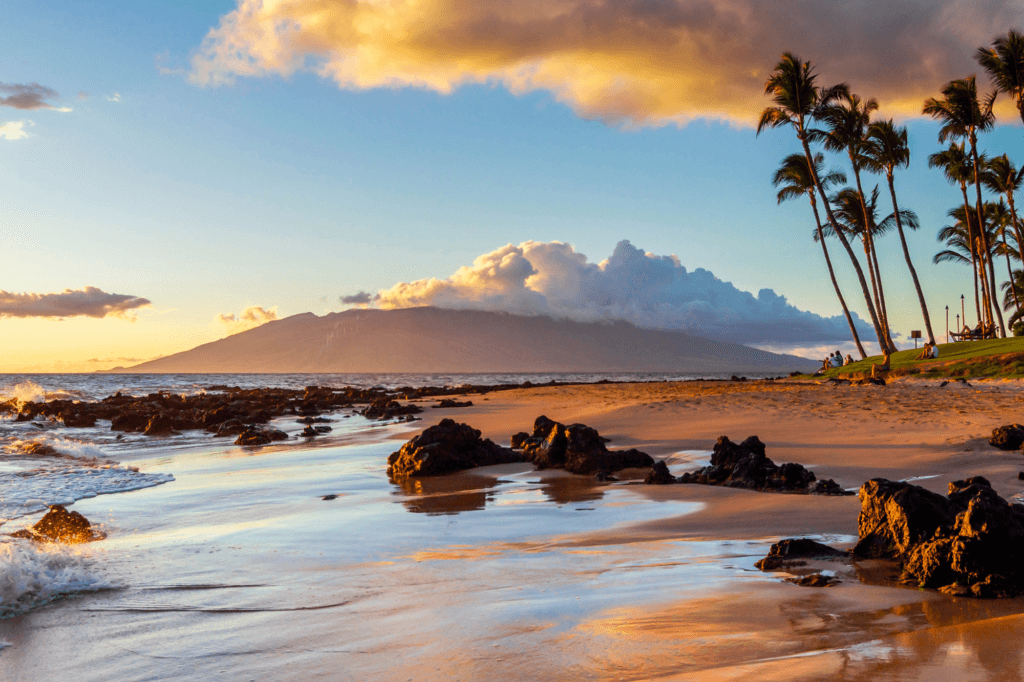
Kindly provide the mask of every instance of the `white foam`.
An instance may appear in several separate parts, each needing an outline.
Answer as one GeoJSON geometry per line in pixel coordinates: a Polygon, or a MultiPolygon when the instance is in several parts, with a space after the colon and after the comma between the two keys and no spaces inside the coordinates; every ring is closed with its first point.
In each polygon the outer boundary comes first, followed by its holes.
{"type": "Polygon", "coordinates": [[[29,439],[15,439],[5,448],[14,453],[26,452],[27,448],[34,444],[38,444],[50,446],[58,452],[61,457],[81,460],[92,464],[111,463],[106,454],[100,447],[94,444],[64,437],[53,433],[42,433],[29,439]]]}
{"type": "Polygon", "coordinates": [[[140,473],[132,468],[108,465],[100,467],[92,466],[62,465],[9,473],[0,473],[0,522],[44,510],[49,506],[56,504],[68,505],[78,500],[105,494],[131,491],[155,486],[175,480],[171,474],[140,473]]]}
{"type": "Polygon", "coordinates": [[[41,386],[31,381],[26,381],[18,384],[3,393],[2,398],[5,400],[14,400],[19,409],[27,402],[40,402],[46,399],[46,392],[41,386]]]}
{"type": "MultiPolygon", "coordinates": [[[[26,541],[0,541],[0,618],[12,616],[65,595],[108,588],[112,586],[92,568],[87,550],[59,545],[39,545],[26,541]]],[[[0,649],[11,644],[0,641],[0,649]]]]}

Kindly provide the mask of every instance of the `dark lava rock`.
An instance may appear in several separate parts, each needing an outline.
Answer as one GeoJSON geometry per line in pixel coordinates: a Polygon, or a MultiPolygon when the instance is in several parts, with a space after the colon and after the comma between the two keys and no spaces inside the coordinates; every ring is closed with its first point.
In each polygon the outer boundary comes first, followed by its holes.
{"type": "Polygon", "coordinates": [[[1013,596],[1024,592],[1024,507],[1009,503],[998,495],[983,476],[950,483],[948,498],[908,484],[876,479],[868,482],[861,489],[862,512],[859,521],[861,539],[854,551],[863,556],[887,556],[902,561],[905,581],[915,583],[922,587],[940,588],[944,593],[985,598],[1013,596]]]}
{"type": "Polygon", "coordinates": [[[459,402],[453,399],[443,399],[437,404],[432,407],[435,408],[455,408],[472,407],[473,405],[472,401],[459,402]]]}
{"type": "Polygon", "coordinates": [[[531,437],[528,433],[524,432],[520,432],[511,436],[510,443],[510,447],[517,449],[522,448],[527,440],[531,437]]]}
{"type": "Polygon", "coordinates": [[[147,427],[151,418],[150,413],[138,412],[128,412],[119,414],[112,419],[111,430],[115,431],[130,432],[143,432],[147,427]]]}
{"type": "Polygon", "coordinates": [[[721,436],[714,447],[710,466],[681,475],[676,481],[686,483],[743,488],[754,490],[834,495],[853,495],[830,479],[816,482],[816,476],[801,465],[793,463],[777,465],[765,455],[765,445],[755,436],[751,436],[739,444],[733,443],[725,436],[721,436]]]}
{"type": "Polygon", "coordinates": [[[301,436],[306,437],[316,437],[331,432],[331,427],[323,426],[317,426],[309,425],[301,432],[301,436]]]}
{"type": "Polygon", "coordinates": [[[801,586],[810,587],[830,587],[840,583],[837,578],[819,573],[800,577],[789,578],[785,581],[791,583],[801,586]]]}
{"type": "Polygon", "coordinates": [[[96,426],[97,418],[95,415],[72,412],[62,412],[60,418],[66,427],[73,428],[90,428],[96,426]]]}
{"type": "Polygon", "coordinates": [[[68,543],[81,543],[101,538],[94,533],[88,520],[78,512],[69,512],[61,505],[53,505],[44,517],[30,529],[25,529],[11,534],[12,537],[41,541],[50,541],[68,543]]]}
{"type": "Polygon", "coordinates": [[[165,415],[159,414],[152,417],[149,421],[144,431],[145,435],[171,435],[175,430],[173,421],[165,415]]]}
{"type": "Polygon", "coordinates": [[[252,446],[263,445],[276,441],[288,440],[288,436],[285,432],[275,429],[258,429],[253,426],[249,426],[246,431],[239,435],[235,442],[236,445],[252,446]]]}
{"type": "Polygon", "coordinates": [[[215,426],[214,437],[224,437],[237,436],[247,431],[250,428],[239,419],[231,419],[215,426]]]}
{"type": "Polygon", "coordinates": [[[403,406],[398,402],[387,397],[383,397],[375,401],[368,407],[361,414],[368,419],[383,420],[390,420],[401,416],[417,414],[422,412],[422,408],[416,405],[408,404],[403,406]]]}
{"type": "Polygon", "coordinates": [[[991,445],[1001,450],[1019,450],[1024,442],[1024,426],[1017,424],[1011,424],[996,428],[992,432],[989,442],[991,445]]]}
{"type": "Polygon", "coordinates": [[[676,483],[676,479],[670,472],[664,461],[658,461],[653,466],[644,479],[644,484],[654,484],[659,485],[672,484],[676,483]]]}
{"type": "Polygon", "coordinates": [[[399,451],[391,454],[389,458],[388,476],[395,480],[410,477],[439,475],[476,467],[524,461],[524,455],[497,445],[488,439],[482,440],[479,431],[466,424],[457,423],[451,419],[443,419],[440,423],[427,429],[403,445],[399,451]]]}
{"type": "Polygon", "coordinates": [[[549,419],[545,415],[536,418],[532,436],[521,441],[527,459],[540,469],[561,468],[576,474],[593,474],[599,471],[616,471],[626,468],[645,468],[653,466],[654,460],[648,455],[635,449],[620,451],[609,451],[606,446],[607,439],[601,437],[595,429],[582,424],[574,424],[567,426],[549,419]]]}
{"type": "Polygon", "coordinates": [[[320,423],[328,423],[334,420],[322,417],[314,417],[308,416],[296,421],[300,424],[310,425],[320,423]]]}
{"type": "Polygon", "coordinates": [[[755,567],[763,571],[771,571],[786,566],[803,559],[835,559],[846,558],[850,555],[845,552],[806,538],[796,538],[794,539],[786,539],[772,545],[766,557],[755,563],[755,567]]]}

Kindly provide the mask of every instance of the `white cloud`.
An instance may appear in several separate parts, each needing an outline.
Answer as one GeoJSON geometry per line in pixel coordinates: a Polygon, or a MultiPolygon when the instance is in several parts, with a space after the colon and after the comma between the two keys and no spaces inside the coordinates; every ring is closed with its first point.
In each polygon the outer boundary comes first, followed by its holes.
{"type": "Polygon", "coordinates": [[[107,100],[113,102],[120,102],[121,98],[120,94],[115,92],[112,96],[107,96],[107,100]]]}
{"type": "Polygon", "coordinates": [[[17,140],[27,138],[28,134],[24,127],[33,125],[31,121],[23,120],[21,121],[10,121],[0,125],[0,139],[13,140],[17,140]]]}
{"type": "MultiPolygon", "coordinates": [[[[797,309],[769,288],[760,290],[756,296],[738,289],[703,269],[687,270],[676,255],[660,256],[642,251],[624,240],[618,243],[609,259],[594,264],[568,244],[527,241],[517,246],[511,244],[476,258],[471,266],[463,266],[448,278],[399,283],[376,294],[374,305],[383,309],[428,306],[493,310],[528,315],[547,315],[587,321],[625,320],[642,327],[679,330],[699,336],[743,343],[810,345],[840,343],[850,336],[844,316],[825,317],[797,309]]],[[[871,335],[870,327],[858,320],[864,334],[871,335]]]]}
{"type": "Polygon", "coordinates": [[[234,334],[254,328],[271,321],[278,319],[276,307],[268,309],[258,306],[250,306],[237,316],[233,313],[229,314],[221,314],[217,316],[217,321],[225,327],[229,335],[234,334]]]}

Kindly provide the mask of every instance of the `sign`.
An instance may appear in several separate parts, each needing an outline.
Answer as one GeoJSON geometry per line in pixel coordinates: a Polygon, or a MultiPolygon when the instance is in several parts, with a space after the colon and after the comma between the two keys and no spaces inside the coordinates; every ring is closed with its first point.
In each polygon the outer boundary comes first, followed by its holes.
{"type": "Polygon", "coordinates": [[[913,330],[915,331],[911,331],[911,338],[915,339],[919,339],[922,338],[922,332],[919,330],[913,330]]]}

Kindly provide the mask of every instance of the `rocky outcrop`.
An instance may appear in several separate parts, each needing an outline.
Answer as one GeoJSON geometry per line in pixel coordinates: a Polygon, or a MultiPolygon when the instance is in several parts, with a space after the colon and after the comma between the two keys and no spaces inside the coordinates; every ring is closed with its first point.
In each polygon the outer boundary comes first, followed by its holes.
{"type": "Polygon", "coordinates": [[[655,463],[644,479],[645,484],[661,485],[672,484],[676,482],[676,478],[671,474],[666,463],[662,460],[655,463]]]}
{"type": "Polygon", "coordinates": [[[1020,450],[1022,445],[1024,445],[1024,426],[1017,424],[1011,424],[996,428],[992,432],[989,442],[991,445],[1001,450],[1020,450]]]}
{"type": "Polygon", "coordinates": [[[79,513],[74,511],[69,512],[63,505],[53,505],[47,513],[30,529],[24,529],[11,534],[12,537],[41,541],[48,541],[66,543],[78,543],[92,541],[102,537],[94,532],[89,521],[79,513]]]}
{"type": "Polygon", "coordinates": [[[513,437],[513,442],[520,441],[527,460],[533,463],[539,469],[562,468],[573,473],[591,475],[600,471],[607,472],[617,471],[626,468],[649,468],[655,461],[648,455],[635,449],[611,451],[605,445],[607,439],[601,437],[597,430],[582,424],[564,425],[541,415],[535,421],[532,436],[522,439],[519,434],[513,437]]]}
{"type": "Polygon", "coordinates": [[[710,465],[693,472],[685,473],[676,479],[680,483],[724,486],[762,491],[789,492],[825,495],[853,495],[831,480],[817,481],[815,474],[799,464],[793,463],[776,464],[766,456],[766,446],[755,436],[750,436],[738,445],[725,436],[721,436],[714,447],[710,465]]]}
{"type": "Polygon", "coordinates": [[[404,405],[395,400],[385,397],[375,401],[361,413],[365,418],[383,421],[391,420],[403,416],[417,414],[422,412],[422,408],[417,405],[408,404],[404,405]]]}
{"type": "Polygon", "coordinates": [[[272,442],[287,440],[288,436],[285,432],[277,429],[269,428],[257,428],[254,426],[248,426],[245,431],[241,433],[235,441],[235,445],[252,446],[256,446],[268,444],[272,442]]]}
{"type": "Polygon", "coordinates": [[[783,540],[772,545],[766,557],[755,563],[755,567],[763,571],[772,571],[789,567],[803,565],[807,559],[826,560],[845,559],[849,557],[849,553],[833,548],[813,540],[805,538],[792,538],[783,540]]]}
{"type": "Polygon", "coordinates": [[[853,551],[859,556],[890,558],[902,562],[905,581],[957,595],[980,597],[1005,597],[1024,593],[1024,507],[1009,503],[997,494],[985,478],[979,476],[950,483],[948,496],[944,497],[910,484],[877,479],[865,483],[860,492],[862,510],[858,520],[860,540],[853,551]]]}
{"type": "Polygon", "coordinates": [[[391,454],[388,460],[388,476],[394,480],[412,477],[433,476],[476,467],[524,461],[523,454],[499,446],[488,439],[481,439],[481,432],[466,424],[457,423],[451,419],[443,419],[440,423],[427,429],[403,445],[400,450],[391,454]]]}

